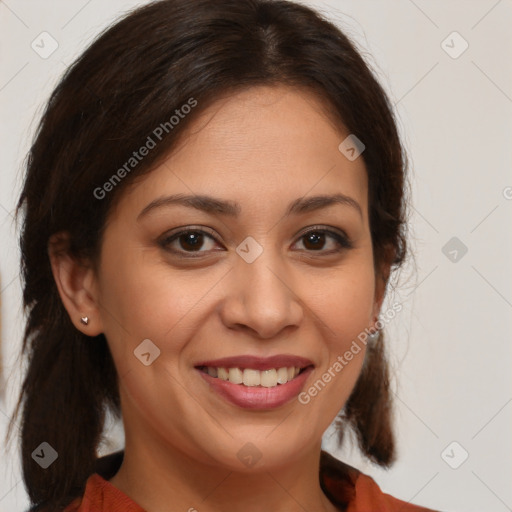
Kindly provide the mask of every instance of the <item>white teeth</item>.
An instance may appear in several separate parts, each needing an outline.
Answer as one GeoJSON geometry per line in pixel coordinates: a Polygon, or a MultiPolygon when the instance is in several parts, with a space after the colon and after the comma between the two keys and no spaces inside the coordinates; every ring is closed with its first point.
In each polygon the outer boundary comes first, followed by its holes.
{"type": "Polygon", "coordinates": [[[277,379],[277,371],[274,369],[270,369],[261,372],[261,386],[266,387],[272,387],[276,386],[278,382],[277,379]]]}
{"type": "Polygon", "coordinates": [[[265,370],[261,371],[254,369],[227,368],[221,367],[217,368],[213,367],[204,367],[203,371],[214,377],[236,384],[241,384],[249,387],[260,386],[269,388],[277,386],[279,384],[285,384],[296,377],[300,373],[301,367],[284,367],[265,370]]]}
{"type": "Polygon", "coordinates": [[[218,368],[217,371],[217,377],[223,380],[228,380],[229,376],[228,372],[226,368],[218,368]]]}
{"type": "Polygon", "coordinates": [[[229,381],[236,384],[241,384],[243,381],[243,371],[238,368],[230,368],[229,371],[229,381]]]}
{"type": "Polygon", "coordinates": [[[243,372],[243,384],[247,386],[256,386],[260,385],[261,380],[260,373],[258,370],[249,369],[245,369],[243,372]]]}
{"type": "Polygon", "coordinates": [[[279,368],[277,371],[277,383],[282,384],[286,384],[284,383],[288,382],[288,371],[286,367],[282,367],[284,368],[279,368]]]}

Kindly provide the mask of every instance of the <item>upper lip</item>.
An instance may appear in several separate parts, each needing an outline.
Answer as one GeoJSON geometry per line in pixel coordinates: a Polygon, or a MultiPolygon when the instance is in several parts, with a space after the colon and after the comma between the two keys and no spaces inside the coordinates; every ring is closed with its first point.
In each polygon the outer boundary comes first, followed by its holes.
{"type": "Polygon", "coordinates": [[[219,367],[228,368],[255,369],[260,371],[277,368],[288,367],[295,367],[304,368],[313,365],[312,361],[303,357],[292,355],[281,354],[269,357],[262,357],[247,355],[228,357],[213,360],[205,360],[195,365],[195,367],[199,367],[203,366],[221,368],[219,367]]]}

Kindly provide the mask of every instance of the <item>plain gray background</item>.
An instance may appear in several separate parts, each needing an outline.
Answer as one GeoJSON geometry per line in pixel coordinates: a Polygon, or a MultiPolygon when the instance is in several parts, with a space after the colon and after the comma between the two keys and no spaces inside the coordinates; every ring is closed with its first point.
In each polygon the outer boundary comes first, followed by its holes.
{"type": "MultiPolygon", "coordinates": [[[[398,300],[404,308],[386,327],[393,372],[399,461],[387,472],[362,460],[354,448],[337,449],[333,430],[326,432],[325,448],[373,477],[385,492],[412,502],[448,512],[500,512],[512,509],[512,406],[511,365],[512,256],[511,229],[512,189],[511,158],[512,112],[512,0],[333,0],[303,2],[321,10],[355,41],[389,93],[397,111],[400,127],[410,157],[412,194],[410,249],[415,253],[416,264],[404,267],[382,311],[398,300]]],[[[19,389],[21,374],[17,359],[23,327],[16,232],[12,214],[20,189],[22,164],[44,103],[64,70],[100,30],[129,8],[147,2],[133,1],[66,0],[41,2],[22,0],[0,1],[1,62],[0,91],[2,150],[0,154],[0,287],[1,294],[0,395],[0,434],[2,438],[19,389]],[[40,54],[52,50],[52,44],[59,45],[51,55],[40,54]]],[[[21,477],[18,449],[13,443],[0,456],[0,511],[23,511],[29,505],[21,477]]],[[[123,447],[122,426],[111,424],[109,441],[102,447],[101,455],[123,447]]]]}

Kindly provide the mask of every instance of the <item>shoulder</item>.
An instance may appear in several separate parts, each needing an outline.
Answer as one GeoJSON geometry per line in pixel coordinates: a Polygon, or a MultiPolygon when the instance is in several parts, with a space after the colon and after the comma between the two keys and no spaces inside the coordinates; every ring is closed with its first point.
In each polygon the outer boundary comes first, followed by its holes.
{"type": "Polygon", "coordinates": [[[439,512],[401,500],[383,492],[373,478],[357,469],[337,459],[328,453],[322,450],[320,473],[322,488],[331,500],[335,504],[342,510],[349,512],[439,512]]]}
{"type": "MultiPolygon", "coordinates": [[[[354,512],[369,512],[374,510],[378,510],[382,512],[440,512],[401,500],[383,492],[375,481],[370,476],[360,472],[356,481],[355,496],[356,498],[354,512]]],[[[349,509],[350,512],[353,510],[349,509]]]]}
{"type": "Polygon", "coordinates": [[[99,510],[107,510],[111,512],[115,510],[121,510],[124,512],[139,511],[140,509],[116,488],[108,481],[118,470],[122,462],[124,455],[124,450],[122,450],[97,458],[95,466],[95,473],[91,474],[86,481],[82,492],[69,499],[66,506],[51,509],[43,506],[34,507],[26,512],[96,512],[99,510]]]}

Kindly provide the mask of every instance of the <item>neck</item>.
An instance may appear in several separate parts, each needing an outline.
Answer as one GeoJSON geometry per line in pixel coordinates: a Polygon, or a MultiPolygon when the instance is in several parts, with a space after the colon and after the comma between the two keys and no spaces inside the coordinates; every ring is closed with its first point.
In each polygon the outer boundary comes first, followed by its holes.
{"type": "Polygon", "coordinates": [[[336,512],[336,508],[321,491],[319,474],[321,443],[304,453],[299,460],[284,464],[277,468],[270,468],[252,472],[236,472],[213,465],[204,464],[168,445],[162,451],[162,445],[149,435],[133,437],[127,432],[123,462],[117,474],[109,481],[148,512],[162,512],[170,509],[191,512],[217,512],[229,510],[233,512],[259,512],[266,509],[275,512],[303,512],[308,509],[323,512],[336,512]]]}

